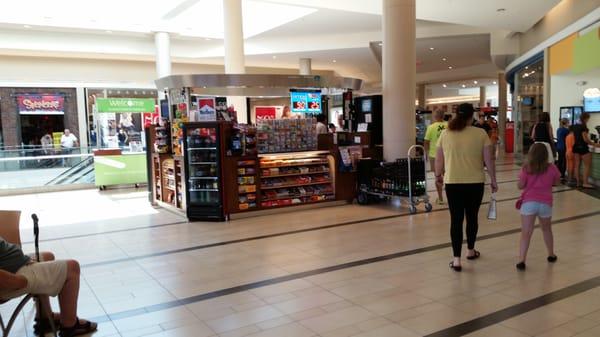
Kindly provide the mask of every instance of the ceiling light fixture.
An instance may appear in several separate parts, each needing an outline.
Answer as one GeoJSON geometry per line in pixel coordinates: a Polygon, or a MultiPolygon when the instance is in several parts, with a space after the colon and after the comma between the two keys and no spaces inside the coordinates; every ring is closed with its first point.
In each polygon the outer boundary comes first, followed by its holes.
{"type": "Polygon", "coordinates": [[[466,85],[464,84],[462,84],[462,88],[466,88],[466,85]]]}
{"type": "Polygon", "coordinates": [[[378,45],[381,47],[382,45],[383,47],[383,43],[380,42],[378,45]]]}
{"type": "Polygon", "coordinates": [[[453,69],[453,67],[452,66],[448,66],[448,69],[453,69]]]}
{"type": "Polygon", "coordinates": [[[111,30],[106,30],[105,32],[109,34],[113,33],[112,32],[111,30]]]}
{"type": "Polygon", "coordinates": [[[277,56],[275,55],[272,56],[273,59],[277,59],[277,56]]]}
{"type": "Polygon", "coordinates": [[[495,81],[493,81],[493,84],[496,85],[498,83],[495,81]]]}
{"type": "Polygon", "coordinates": [[[441,85],[445,88],[447,88],[447,85],[445,84],[441,85]]]}
{"type": "Polygon", "coordinates": [[[433,47],[428,48],[432,51],[436,49],[433,47]]]}
{"type": "Polygon", "coordinates": [[[205,38],[205,41],[210,41],[213,39],[209,38],[205,38]]]}
{"type": "Polygon", "coordinates": [[[338,61],[334,59],[334,60],[331,61],[334,63],[336,63],[338,61]]]}
{"type": "Polygon", "coordinates": [[[447,61],[447,58],[443,57],[445,58],[442,58],[442,61],[447,61]]]}
{"type": "Polygon", "coordinates": [[[27,29],[31,28],[31,26],[29,25],[24,25],[23,27],[27,29]]]}
{"type": "Polygon", "coordinates": [[[478,84],[478,81],[476,80],[473,81],[474,84],[478,84]]]}

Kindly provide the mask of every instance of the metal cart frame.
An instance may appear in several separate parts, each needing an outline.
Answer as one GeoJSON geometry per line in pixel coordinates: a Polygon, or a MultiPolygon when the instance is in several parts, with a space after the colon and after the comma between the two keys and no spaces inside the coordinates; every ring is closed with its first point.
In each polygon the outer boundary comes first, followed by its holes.
{"type": "Polygon", "coordinates": [[[407,152],[408,172],[408,196],[404,196],[392,194],[382,193],[371,191],[363,186],[359,186],[357,200],[359,204],[368,204],[369,200],[369,196],[377,196],[381,198],[398,199],[402,205],[403,201],[408,204],[410,214],[415,214],[417,210],[416,206],[422,203],[425,205],[425,211],[430,212],[433,208],[431,203],[429,201],[429,196],[427,190],[427,161],[423,159],[423,170],[425,176],[424,181],[424,194],[420,195],[413,195],[413,190],[411,164],[412,155],[416,152],[417,149],[421,149],[424,154],[425,152],[424,146],[419,145],[412,145],[407,152]]]}

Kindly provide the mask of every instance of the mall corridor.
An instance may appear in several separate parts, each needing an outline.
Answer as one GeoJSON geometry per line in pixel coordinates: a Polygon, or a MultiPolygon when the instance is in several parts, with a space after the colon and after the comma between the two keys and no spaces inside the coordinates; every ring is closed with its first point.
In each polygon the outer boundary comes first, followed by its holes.
{"type": "MultiPolygon", "coordinates": [[[[389,205],[348,205],[234,220],[226,223],[191,223],[163,210],[126,217],[119,213],[94,223],[72,222],[66,225],[44,224],[44,219],[54,219],[51,210],[41,216],[41,249],[54,251],[58,258],[76,258],[81,262],[83,279],[79,315],[99,321],[99,331],[93,336],[161,336],[228,336],[360,337],[437,336],[600,336],[600,226],[600,202],[592,196],[561,186],[554,187],[555,204],[553,223],[558,263],[548,265],[539,228],[534,235],[526,272],[515,270],[521,219],[513,204],[520,194],[515,185],[520,166],[506,159],[498,161],[498,221],[486,220],[487,203],[481,207],[478,248],[482,255],[478,261],[463,261],[463,273],[450,271],[449,215],[447,209],[436,206],[431,213],[408,214],[407,210],[389,205]]],[[[62,198],[85,192],[90,203],[101,201],[115,209],[146,200],[145,193],[131,190],[63,192],[62,198]]],[[[19,322],[16,333],[30,336],[33,309],[30,305],[19,322]]],[[[25,227],[29,217],[24,213],[23,234],[26,252],[32,250],[30,229],[25,227]]],[[[23,202],[22,197],[2,197],[2,202],[23,202]]],[[[490,200],[488,186],[483,201],[490,200]]],[[[10,308],[4,304],[2,314],[10,308]]]]}

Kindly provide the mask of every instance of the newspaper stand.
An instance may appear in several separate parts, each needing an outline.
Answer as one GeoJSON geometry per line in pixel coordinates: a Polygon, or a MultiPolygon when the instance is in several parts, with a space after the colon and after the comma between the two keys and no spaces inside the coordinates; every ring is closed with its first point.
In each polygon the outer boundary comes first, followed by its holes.
{"type": "Polygon", "coordinates": [[[411,214],[418,212],[416,206],[422,203],[424,204],[426,212],[430,212],[432,208],[427,192],[426,163],[425,158],[416,155],[418,148],[424,153],[424,148],[419,145],[414,145],[408,149],[407,158],[398,159],[394,162],[381,162],[367,159],[359,161],[358,170],[358,178],[359,190],[357,198],[358,203],[362,205],[367,204],[376,199],[399,199],[401,203],[407,203],[411,214]]]}

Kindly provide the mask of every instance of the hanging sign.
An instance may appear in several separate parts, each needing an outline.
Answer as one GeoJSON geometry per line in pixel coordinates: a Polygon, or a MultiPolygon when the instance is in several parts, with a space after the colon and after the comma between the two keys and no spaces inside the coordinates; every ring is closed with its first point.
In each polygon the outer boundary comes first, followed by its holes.
{"type": "Polygon", "coordinates": [[[216,121],[216,117],[215,98],[213,97],[198,97],[198,113],[199,115],[197,121],[216,121]]]}
{"type": "Polygon", "coordinates": [[[155,111],[155,106],[156,104],[155,99],[151,98],[97,98],[96,101],[97,108],[99,113],[110,113],[127,112],[142,113],[144,112],[151,113],[155,111]]]}
{"type": "Polygon", "coordinates": [[[34,95],[26,94],[26,95],[17,95],[17,101],[19,113],[23,115],[64,115],[64,96],[60,95],[34,95]]]}

